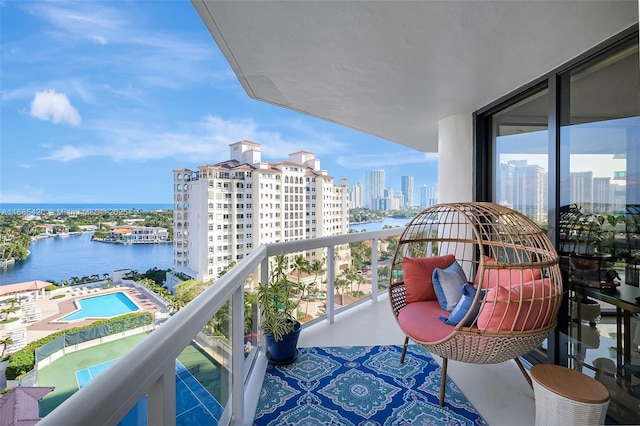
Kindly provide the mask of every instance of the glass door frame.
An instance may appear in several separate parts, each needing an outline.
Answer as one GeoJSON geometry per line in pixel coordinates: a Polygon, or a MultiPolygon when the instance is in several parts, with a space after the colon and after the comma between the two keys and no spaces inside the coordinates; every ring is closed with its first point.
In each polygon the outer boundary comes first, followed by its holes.
{"type": "MultiPolygon", "coordinates": [[[[638,39],[639,35],[637,23],[609,39],[605,41],[579,56],[544,75],[530,82],[475,112],[473,118],[474,139],[473,144],[473,193],[474,201],[493,201],[494,187],[495,156],[492,132],[492,115],[520,101],[546,87],[548,92],[548,236],[556,248],[559,243],[560,185],[560,104],[568,104],[561,101],[560,78],[562,74],[632,38],[638,39]]],[[[567,336],[570,319],[568,315],[568,285],[565,285],[565,295],[558,319],[558,328],[548,337],[546,357],[533,352],[525,358],[532,363],[551,363],[561,365],[568,365],[569,358],[567,336]]]]}

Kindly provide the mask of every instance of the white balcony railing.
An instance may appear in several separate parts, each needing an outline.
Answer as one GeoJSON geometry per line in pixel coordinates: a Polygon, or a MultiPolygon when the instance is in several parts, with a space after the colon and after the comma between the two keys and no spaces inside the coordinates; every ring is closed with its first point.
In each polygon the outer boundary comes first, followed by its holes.
{"type": "Polygon", "coordinates": [[[372,240],[371,294],[357,303],[337,309],[334,303],[334,293],[335,261],[327,261],[326,313],[307,323],[302,327],[321,321],[333,323],[336,313],[367,300],[377,300],[379,291],[378,280],[378,249],[380,239],[400,235],[402,227],[378,231],[364,232],[271,244],[260,246],[207,289],[106,370],[70,397],[42,420],[39,425],[116,425],[146,394],[147,400],[147,425],[176,425],[176,382],[175,363],[177,358],[192,341],[202,341],[203,329],[223,306],[229,304],[231,313],[229,342],[225,367],[229,370],[230,383],[219,425],[231,424],[238,425],[252,423],[256,400],[255,385],[262,382],[266,365],[262,343],[246,357],[244,343],[244,299],[245,281],[257,271],[265,282],[268,278],[269,258],[279,253],[296,253],[316,249],[327,249],[327,259],[334,259],[336,247],[346,244],[372,240]]]}

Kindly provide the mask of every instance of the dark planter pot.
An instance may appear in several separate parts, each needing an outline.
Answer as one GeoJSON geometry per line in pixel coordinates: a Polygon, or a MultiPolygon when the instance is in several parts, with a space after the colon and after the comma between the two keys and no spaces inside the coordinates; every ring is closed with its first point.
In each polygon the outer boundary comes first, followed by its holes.
{"type": "Polygon", "coordinates": [[[273,335],[270,334],[266,335],[267,349],[267,358],[272,363],[281,365],[293,363],[298,355],[297,344],[301,329],[301,323],[296,322],[294,331],[288,334],[283,336],[283,340],[279,341],[275,340],[273,335]]]}

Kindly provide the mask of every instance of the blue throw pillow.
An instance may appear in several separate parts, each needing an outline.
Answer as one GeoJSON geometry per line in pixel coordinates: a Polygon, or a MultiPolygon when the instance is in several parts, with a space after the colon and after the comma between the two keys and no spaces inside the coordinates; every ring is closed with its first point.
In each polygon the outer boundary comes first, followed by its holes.
{"type": "Polygon", "coordinates": [[[433,273],[432,280],[435,293],[438,301],[442,309],[452,312],[461,298],[461,289],[467,281],[466,276],[462,268],[458,262],[454,261],[455,262],[445,269],[435,268],[433,273]]]}
{"type": "MultiPolygon", "coordinates": [[[[447,324],[455,326],[463,319],[471,307],[477,291],[473,285],[466,283],[461,289],[461,297],[458,303],[448,318],[441,316],[440,319],[447,324]]],[[[474,312],[470,316],[464,325],[469,327],[478,315],[481,304],[480,302],[474,307],[474,312]]],[[[480,299],[481,300],[486,292],[484,289],[480,299]]]]}

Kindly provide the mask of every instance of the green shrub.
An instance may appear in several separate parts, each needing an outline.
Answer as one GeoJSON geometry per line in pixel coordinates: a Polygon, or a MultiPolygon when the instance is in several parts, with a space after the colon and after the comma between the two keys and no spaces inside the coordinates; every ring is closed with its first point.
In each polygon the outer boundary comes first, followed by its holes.
{"type": "Polygon", "coordinates": [[[48,343],[65,334],[87,329],[100,325],[107,324],[109,327],[109,334],[116,334],[121,332],[153,323],[153,315],[149,312],[136,312],[109,319],[97,321],[89,325],[80,327],[74,327],[69,329],[58,331],[42,338],[29,343],[22,349],[8,356],[10,360],[6,368],[5,375],[7,380],[14,380],[26,372],[33,370],[35,366],[35,350],[40,347],[48,343]]]}
{"type": "Polygon", "coordinates": [[[58,294],[51,297],[52,301],[54,299],[58,299],[62,298],[66,296],[65,294],[58,294]]]}
{"type": "Polygon", "coordinates": [[[53,285],[49,285],[45,287],[45,290],[48,291],[52,291],[60,288],[59,286],[55,285],[51,284],[53,285]]]}

